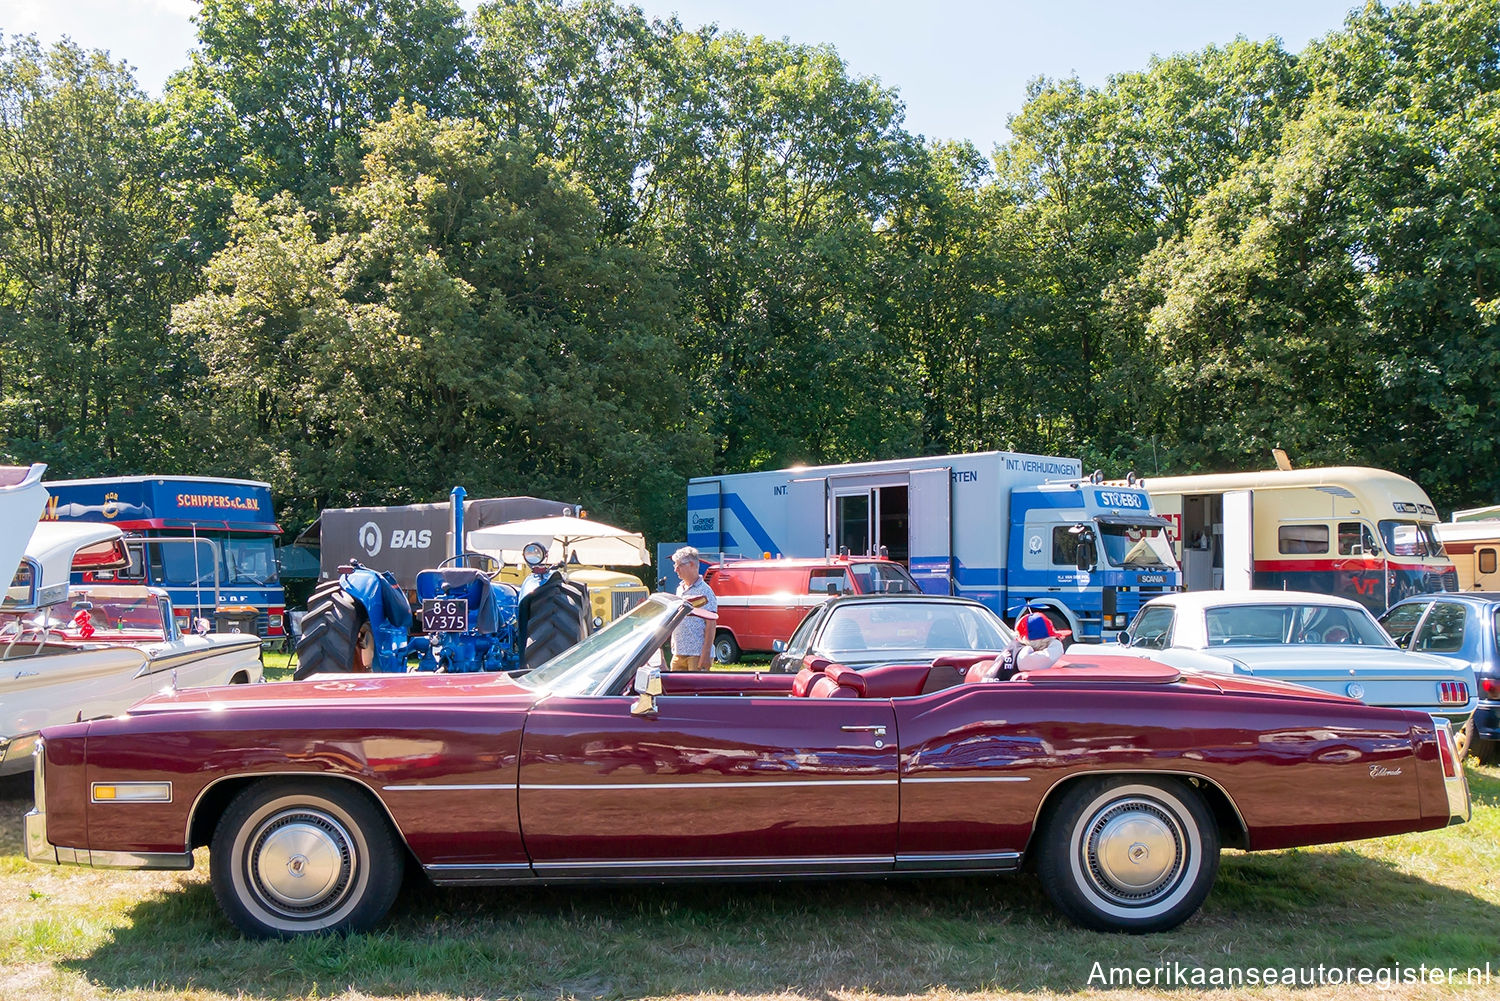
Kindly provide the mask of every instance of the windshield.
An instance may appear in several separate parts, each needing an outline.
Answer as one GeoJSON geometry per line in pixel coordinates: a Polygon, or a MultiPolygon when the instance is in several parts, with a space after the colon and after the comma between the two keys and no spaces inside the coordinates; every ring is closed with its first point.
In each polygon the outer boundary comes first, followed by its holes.
{"type": "Polygon", "coordinates": [[[1098,527],[1100,540],[1107,563],[1112,567],[1129,569],[1150,568],[1169,569],[1175,566],[1169,544],[1162,529],[1153,526],[1101,523],[1098,527]]]}
{"type": "Polygon", "coordinates": [[[987,609],[970,605],[911,600],[899,602],[852,603],[830,610],[815,651],[838,659],[865,651],[972,651],[1003,650],[1015,635],[987,609]]]}
{"type": "Polygon", "coordinates": [[[1394,647],[1393,641],[1363,608],[1353,609],[1336,605],[1288,604],[1245,605],[1205,609],[1207,640],[1210,646],[1232,645],[1331,644],[1394,647]]]}
{"type": "Polygon", "coordinates": [[[869,594],[890,593],[914,593],[919,589],[904,567],[894,563],[855,563],[851,568],[854,577],[858,580],[861,592],[869,594]]]}
{"type": "Polygon", "coordinates": [[[514,678],[518,684],[542,693],[568,696],[606,694],[611,682],[627,667],[631,669],[666,642],[670,630],[680,618],[679,610],[686,604],[675,597],[657,594],[636,605],[627,613],[537,668],[514,678]]]}
{"type": "Polygon", "coordinates": [[[220,586],[247,585],[264,586],[278,583],[273,536],[222,532],[198,532],[196,542],[188,541],[195,537],[185,533],[175,534],[169,538],[185,541],[146,542],[151,570],[151,583],[175,586],[213,585],[215,580],[213,550],[216,545],[219,553],[218,580],[220,586]]]}
{"type": "Polygon", "coordinates": [[[1379,522],[1378,526],[1388,552],[1394,556],[1429,556],[1440,557],[1445,556],[1445,552],[1435,535],[1432,525],[1409,521],[1384,520],[1379,522]]]}

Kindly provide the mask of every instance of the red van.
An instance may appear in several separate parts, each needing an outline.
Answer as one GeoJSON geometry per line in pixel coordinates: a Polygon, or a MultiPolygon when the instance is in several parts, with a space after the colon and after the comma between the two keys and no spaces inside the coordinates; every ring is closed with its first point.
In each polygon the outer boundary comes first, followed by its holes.
{"type": "Polygon", "coordinates": [[[836,595],[920,591],[902,563],[876,557],[830,557],[818,558],[755,560],[734,560],[709,567],[703,576],[718,599],[718,619],[714,647],[714,659],[725,664],[737,661],[742,651],[772,651],[775,640],[787,641],[809,610],[836,595]]]}

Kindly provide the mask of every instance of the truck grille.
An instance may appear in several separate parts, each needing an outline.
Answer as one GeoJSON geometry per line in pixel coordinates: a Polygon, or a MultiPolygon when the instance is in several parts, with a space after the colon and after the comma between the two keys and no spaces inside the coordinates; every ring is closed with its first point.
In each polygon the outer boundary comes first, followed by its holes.
{"type": "Polygon", "coordinates": [[[626,589],[617,589],[612,592],[612,619],[618,619],[635,606],[646,599],[647,593],[644,588],[628,588],[626,589]]]}

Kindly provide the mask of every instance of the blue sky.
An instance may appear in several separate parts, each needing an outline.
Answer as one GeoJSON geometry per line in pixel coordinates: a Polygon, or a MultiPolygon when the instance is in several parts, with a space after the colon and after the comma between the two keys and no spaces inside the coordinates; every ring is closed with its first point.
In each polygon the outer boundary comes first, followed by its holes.
{"type": "MultiPolygon", "coordinates": [[[[1291,51],[1339,27],[1357,0],[1072,0],[1064,3],[956,0],[638,0],[647,16],[666,17],[676,12],[689,28],[715,21],[722,27],[800,42],[833,44],[854,74],[874,77],[899,90],[907,107],[907,128],[935,139],[970,139],[986,150],[1007,136],[1006,121],[1024,105],[1026,83],[1037,76],[1078,76],[1087,84],[1101,84],[1113,73],[1144,68],[1153,54],[1167,55],[1229,42],[1239,35],[1258,40],[1277,35],[1291,51]]],[[[168,74],[185,63],[187,51],[195,45],[194,0],[0,0],[0,31],[10,34],[35,33],[46,43],[65,35],[88,48],[103,48],[136,68],[138,80],[149,93],[158,94],[168,74]]],[[[470,11],[478,0],[462,0],[470,11]]]]}

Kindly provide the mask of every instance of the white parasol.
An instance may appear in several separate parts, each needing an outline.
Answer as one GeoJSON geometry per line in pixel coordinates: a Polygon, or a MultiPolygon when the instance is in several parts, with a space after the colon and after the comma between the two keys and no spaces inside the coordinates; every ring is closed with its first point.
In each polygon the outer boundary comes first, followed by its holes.
{"type": "Polygon", "coordinates": [[[649,557],[642,534],[631,532],[605,524],[575,517],[556,516],[511,522],[467,532],[469,550],[495,556],[505,562],[519,562],[521,550],[529,543],[538,542],[548,547],[548,562],[559,563],[575,555],[581,563],[597,566],[635,566],[649,564],[649,557]]]}

